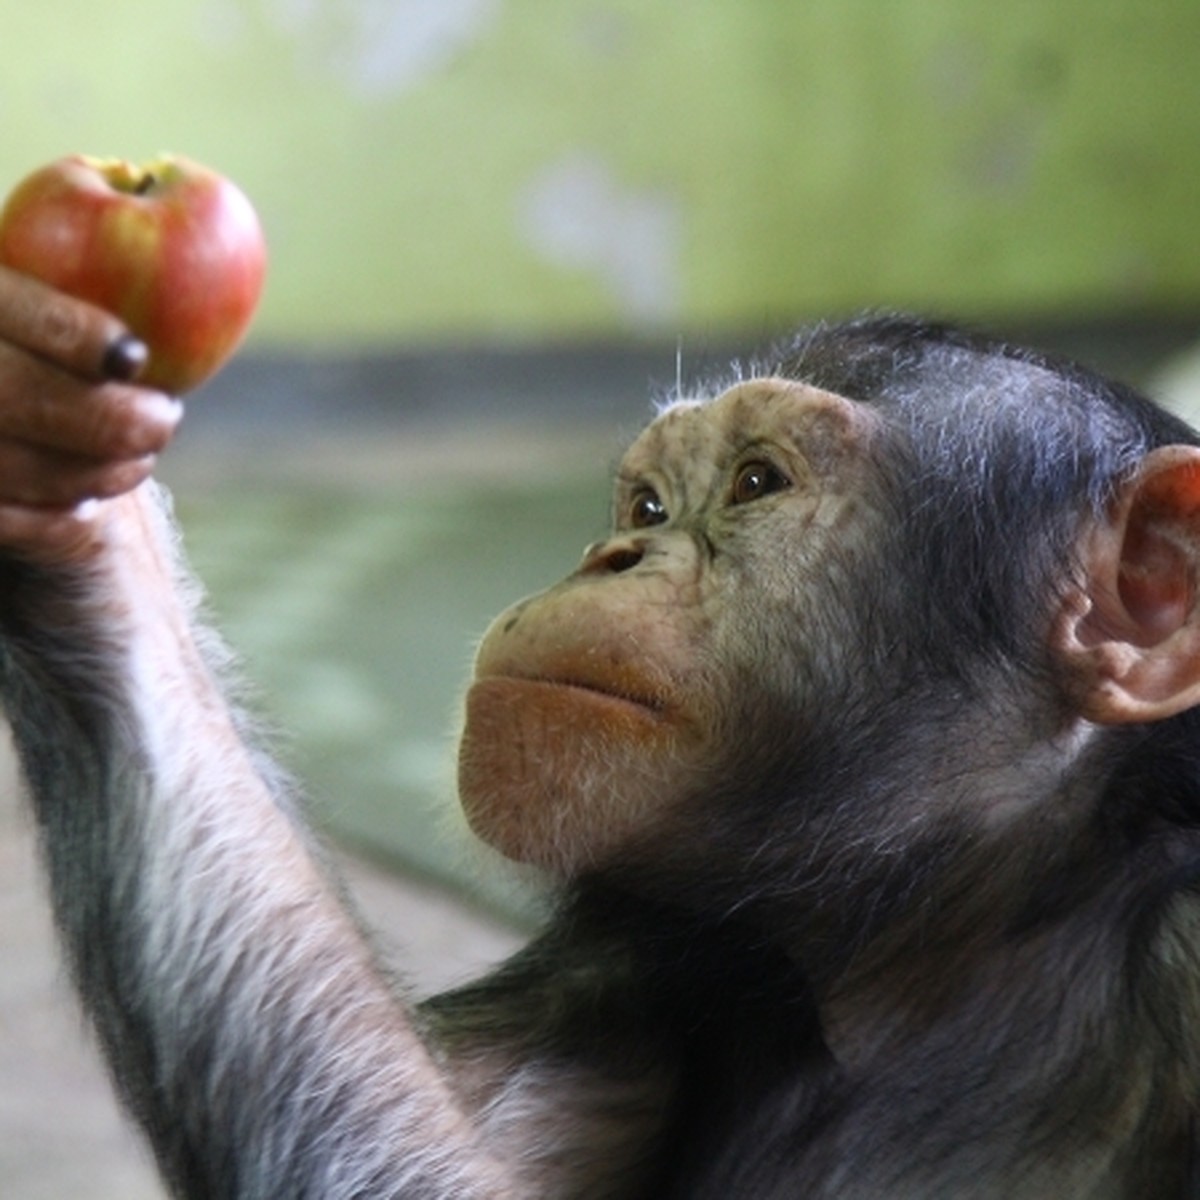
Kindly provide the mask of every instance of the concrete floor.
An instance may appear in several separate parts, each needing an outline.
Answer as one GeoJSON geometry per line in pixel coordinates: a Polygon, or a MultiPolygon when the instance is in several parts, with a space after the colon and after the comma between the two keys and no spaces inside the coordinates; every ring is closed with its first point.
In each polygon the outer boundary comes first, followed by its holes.
{"type": "MultiPolygon", "coordinates": [[[[10,757],[5,753],[0,771],[0,1130],[0,1197],[15,1200],[160,1200],[165,1194],[139,1141],[120,1116],[62,970],[51,929],[30,821],[18,801],[10,757]]],[[[446,893],[342,855],[340,863],[360,908],[415,988],[423,994],[463,980],[512,951],[520,940],[510,927],[456,901],[446,893]]]]}

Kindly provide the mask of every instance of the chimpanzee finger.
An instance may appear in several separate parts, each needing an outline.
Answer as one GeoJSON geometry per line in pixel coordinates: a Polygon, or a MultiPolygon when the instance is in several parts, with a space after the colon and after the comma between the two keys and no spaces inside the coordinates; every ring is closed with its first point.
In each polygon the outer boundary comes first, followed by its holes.
{"type": "Polygon", "coordinates": [[[70,509],[87,500],[112,498],[132,490],[152,474],[156,459],[153,454],[119,460],[99,460],[94,458],[60,453],[9,439],[0,441],[0,505],[9,505],[32,509],[70,509]]]}
{"type": "Polygon", "coordinates": [[[69,296],[27,275],[0,265],[0,338],[41,356],[73,374],[92,380],[114,379],[128,381],[136,378],[148,360],[148,348],[116,317],[92,305],[69,296]]]}
{"type": "Polygon", "coordinates": [[[31,560],[49,563],[81,560],[88,557],[88,548],[99,543],[96,521],[99,506],[91,501],[71,509],[40,509],[0,504],[0,552],[11,552],[31,560]]]}
{"type": "Polygon", "coordinates": [[[4,343],[0,343],[0,439],[11,438],[51,450],[103,459],[129,459],[161,451],[170,440],[183,414],[181,402],[162,393],[124,384],[86,385],[80,380],[4,343]]]}

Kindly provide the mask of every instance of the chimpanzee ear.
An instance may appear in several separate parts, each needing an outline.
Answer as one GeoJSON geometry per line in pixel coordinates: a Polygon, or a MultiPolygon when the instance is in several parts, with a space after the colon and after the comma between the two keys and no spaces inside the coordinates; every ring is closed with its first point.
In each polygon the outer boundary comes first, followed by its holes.
{"type": "Polygon", "coordinates": [[[1053,628],[1053,648],[1068,670],[1068,686],[1082,716],[1100,723],[1146,722],[1172,716],[1200,702],[1200,447],[1179,445],[1151,451],[1123,487],[1107,517],[1085,534],[1081,550],[1082,583],[1063,607],[1053,628]]]}

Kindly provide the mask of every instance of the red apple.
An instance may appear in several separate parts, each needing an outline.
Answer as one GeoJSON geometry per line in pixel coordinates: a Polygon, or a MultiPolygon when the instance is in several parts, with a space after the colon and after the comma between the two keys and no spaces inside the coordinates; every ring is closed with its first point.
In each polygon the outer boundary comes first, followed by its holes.
{"type": "Polygon", "coordinates": [[[34,172],[15,187],[0,213],[0,262],[118,315],[147,346],[151,355],[139,381],[175,394],[189,390],[216,371],[242,340],[260,295],[266,264],[265,244],[258,218],[243,192],[218,173],[180,156],[164,156],[143,164],[77,155],[63,158],[34,172]]]}

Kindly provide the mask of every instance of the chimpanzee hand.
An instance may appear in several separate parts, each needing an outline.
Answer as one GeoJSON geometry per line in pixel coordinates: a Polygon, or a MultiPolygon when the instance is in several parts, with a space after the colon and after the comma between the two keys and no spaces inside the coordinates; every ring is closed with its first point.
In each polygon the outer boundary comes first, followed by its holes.
{"type": "Polygon", "coordinates": [[[133,491],[151,474],[156,456],[170,440],[183,413],[178,400],[130,383],[145,361],[145,350],[117,318],[0,266],[0,547],[46,562],[78,561],[94,556],[103,543],[101,528],[113,506],[100,503],[133,491]]]}

